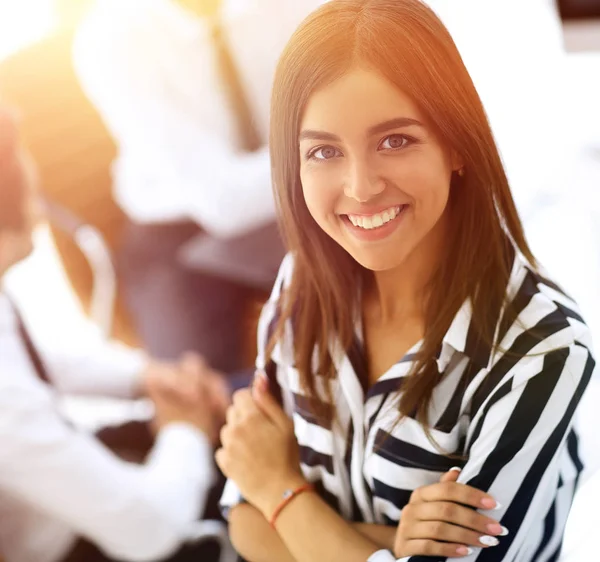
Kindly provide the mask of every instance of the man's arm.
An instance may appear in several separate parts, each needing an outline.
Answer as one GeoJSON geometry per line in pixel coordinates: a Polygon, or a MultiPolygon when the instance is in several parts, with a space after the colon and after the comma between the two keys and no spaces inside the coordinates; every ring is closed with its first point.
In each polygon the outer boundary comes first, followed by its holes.
{"type": "Polygon", "coordinates": [[[87,396],[103,396],[128,399],[140,398],[143,394],[143,381],[145,372],[152,364],[151,360],[143,351],[131,348],[113,340],[108,340],[98,333],[83,325],[76,339],[78,345],[72,346],[72,339],[66,338],[51,347],[42,343],[39,347],[47,366],[51,378],[57,390],[63,394],[87,396]],[[69,347],[65,349],[65,342],[71,343],[69,347]]]}
{"type": "Polygon", "coordinates": [[[0,487],[35,508],[69,524],[75,532],[91,540],[112,558],[136,561],[157,560],[169,555],[185,540],[190,526],[201,510],[213,478],[210,445],[202,433],[187,423],[170,423],[159,432],[155,446],[146,465],[138,466],[121,461],[92,437],[68,426],[56,412],[52,396],[43,385],[15,371],[14,366],[3,361],[2,370],[4,374],[0,397],[0,487]]]}

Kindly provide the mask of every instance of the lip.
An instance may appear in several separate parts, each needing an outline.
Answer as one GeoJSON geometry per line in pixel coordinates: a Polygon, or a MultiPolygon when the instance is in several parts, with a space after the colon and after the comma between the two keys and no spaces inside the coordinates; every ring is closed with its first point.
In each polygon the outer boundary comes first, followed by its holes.
{"type": "MultiPolygon", "coordinates": [[[[408,205],[401,205],[402,209],[396,218],[377,228],[367,230],[360,227],[354,226],[347,216],[348,215],[340,215],[340,220],[344,226],[352,236],[361,241],[368,242],[374,242],[382,240],[389,236],[404,222],[405,216],[410,206],[408,205]]],[[[382,209],[384,211],[390,207],[386,207],[382,209]]],[[[362,215],[366,217],[370,215],[362,215]]]]}

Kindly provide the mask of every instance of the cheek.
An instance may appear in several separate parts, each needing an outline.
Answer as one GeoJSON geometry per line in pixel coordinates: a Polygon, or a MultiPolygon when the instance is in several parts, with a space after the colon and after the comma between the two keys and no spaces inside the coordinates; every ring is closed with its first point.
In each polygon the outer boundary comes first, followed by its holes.
{"type": "Polygon", "coordinates": [[[304,198],[309,211],[315,220],[320,226],[324,227],[328,219],[335,211],[339,195],[333,179],[326,174],[319,171],[310,170],[301,172],[300,176],[304,198]]]}
{"type": "Polygon", "coordinates": [[[407,193],[413,200],[415,211],[418,217],[428,222],[437,220],[443,213],[445,209],[449,198],[450,182],[451,173],[443,166],[433,166],[429,163],[413,168],[408,174],[404,176],[403,181],[400,185],[404,185],[407,193]]]}

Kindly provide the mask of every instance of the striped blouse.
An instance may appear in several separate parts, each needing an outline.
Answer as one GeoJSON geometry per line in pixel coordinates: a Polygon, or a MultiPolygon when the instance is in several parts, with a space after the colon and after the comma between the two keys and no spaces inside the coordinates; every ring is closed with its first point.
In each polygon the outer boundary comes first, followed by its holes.
{"type": "MultiPolygon", "coordinates": [[[[398,403],[404,378],[409,374],[419,343],[364,393],[360,381],[366,379],[364,356],[361,345],[361,325],[357,326],[357,341],[347,354],[333,342],[331,350],[339,376],[331,383],[338,421],[331,425],[314,417],[310,400],[303,393],[293,359],[293,336],[290,325],[269,358],[263,357],[267,338],[277,317],[278,301],[282,289],[290,283],[294,262],[289,254],[283,262],[272,296],[264,308],[259,325],[259,370],[271,362],[271,383],[294,422],[304,476],[315,485],[321,497],[348,521],[396,525],[414,489],[440,481],[441,474],[459,463],[463,468],[458,481],[490,493],[503,507],[490,514],[511,532],[495,548],[475,549],[473,554],[461,559],[470,562],[550,562],[558,559],[564,526],[582,467],[572,418],[594,368],[589,332],[574,302],[552,282],[535,272],[520,255],[515,258],[506,295],[514,304],[498,323],[499,352],[482,342],[471,325],[471,302],[466,302],[456,316],[444,338],[437,360],[438,369],[444,376],[434,390],[429,411],[431,433],[438,447],[432,444],[418,422],[409,416],[398,423],[398,403]],[[441,453],[439,449],[463,456],[462,463],[441,453]]],[[[222,501],[228,507],[239,501],[234,483],[228,483],[222,501]]],[[[396,558],[388,551],[378,551],[369,562],[392,562],[396,558]]],[[[433,558],[414,556],[402,560],[429,561],[433,558]]]]}

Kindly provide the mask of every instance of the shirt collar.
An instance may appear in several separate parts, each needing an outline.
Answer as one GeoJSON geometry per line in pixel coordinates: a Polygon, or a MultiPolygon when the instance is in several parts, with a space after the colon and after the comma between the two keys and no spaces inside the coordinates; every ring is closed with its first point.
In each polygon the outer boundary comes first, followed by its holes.
{"type": "Polygon", "coordinates": [[[478,366],[483,369],[489,368],[492,360],[492,344],[483,337],[473,324],[473,311],[471,299],[469,297],[463,304],[455,316],[444,338],[436,359],[439,372],[444,372],[448,366],[455,352],[465,355],[474,362],[478,366]]]}
{"type": "MultiPolygon", "coordinates": [[[[482,369],[490,369],[493,358],[493,344],[488,338],[484,338],[480,331],[473,324],[473,308],[472,301],[469,297],[463,304],[455,316],[443,340],[436,360],[439,372],[443,372],[448,366],[455,351],[466,356],[482,369]]],[[[524,258],[516,251],[514,258],[512,270],[508,282],[507,299],[513,299],[519,287],[522,276],[527,264],[524,258]]],[[[502,311],[499,312],[498,323],[502,315],[502,311]]]]}

